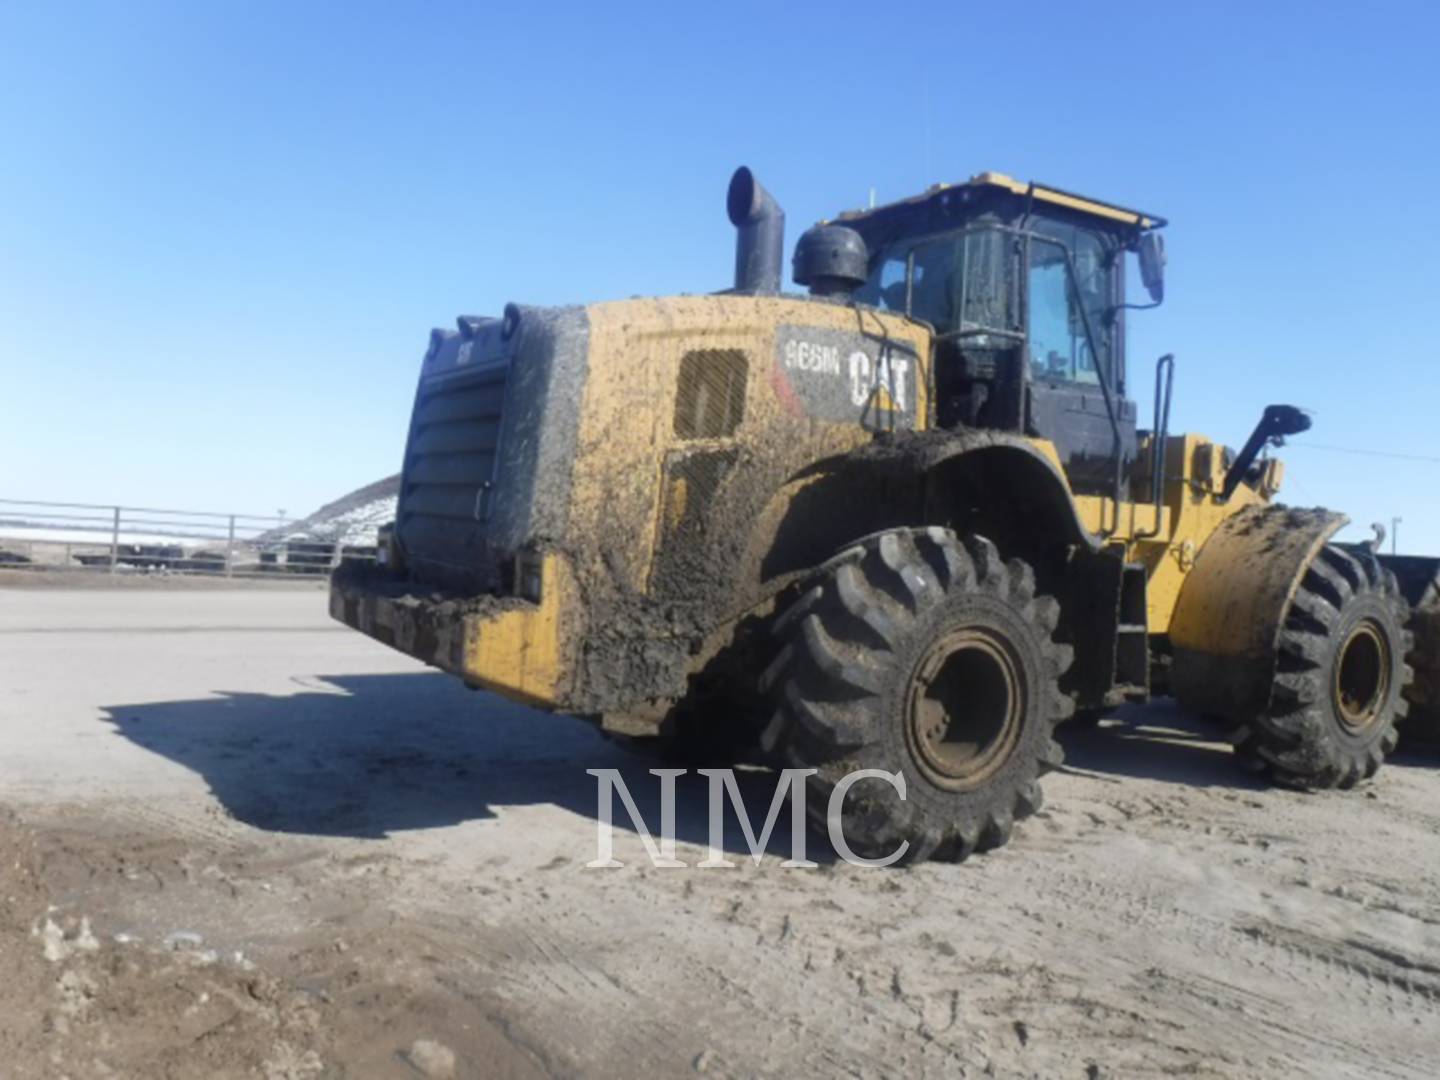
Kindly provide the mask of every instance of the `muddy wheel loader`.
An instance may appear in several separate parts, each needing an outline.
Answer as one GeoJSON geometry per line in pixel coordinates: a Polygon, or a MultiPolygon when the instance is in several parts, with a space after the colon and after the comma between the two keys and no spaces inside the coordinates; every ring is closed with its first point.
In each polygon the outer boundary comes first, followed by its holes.
{"type": "Polygon", "coordinates": [[[330,586],[335,618],[467,682],[520,702],[590,718],[616,736],[678,740],[732,755],[753,744],[770,760],[810,770],[814,794],[825,796],[857,769],[881,770],[905,782],[850,785],[838,816],[853,852],[956,859],[1006,843],[1014,823],[1041,806],[1040,778],[1062,762],[1053,729],[1068,718],[1168,693],[1188,708],[1226,719],[1240,763],[1294,788],[1348,788],[1374,775],[1396,743],[1399,723],[1440,713],[1440,560],[1384,557],[1376,544],[1337,543],[1342,514],[1278,504],[1284,466],[1269,450],[1310,426],[1296,407],[1270,405],[1241,450],[1168,429],[1174,357],[1158,361],[1153,423],[1141,431],[1129,385],[1126,320],[1164,298],[1163,218],[992,172],[813,226],[794,249],[793,278],[808,294],[781,292],[784,212],[745,167],[730,183],[726,209],[737,230],[735,283],[723,292],[548,308],[509,304],[499,317],[464,316],[430,335],[416,391],[395,523],[382,531],[378,567],[342,566],[330,586]],[[1125,268],[1133,255],[1148,303],[1127,300],[1125,268]]]}

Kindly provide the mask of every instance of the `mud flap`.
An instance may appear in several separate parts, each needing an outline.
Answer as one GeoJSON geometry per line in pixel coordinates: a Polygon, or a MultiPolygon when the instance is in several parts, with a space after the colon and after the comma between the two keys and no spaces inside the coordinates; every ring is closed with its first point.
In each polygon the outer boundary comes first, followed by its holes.
{"type": "Polygon", "coordinates": [[[1174,695],[1189,710],[1237,719],[1254,716],[1268,709],[1279,637],[1292,598],[1314,557],[1348,520],[1344,515],[1320,509],[1304,510],[1272,506],[1246,508],[1224,522],[1204,545],[1181,590],[1170,631],[1174,654],[1171,678],[1174,695]]]}

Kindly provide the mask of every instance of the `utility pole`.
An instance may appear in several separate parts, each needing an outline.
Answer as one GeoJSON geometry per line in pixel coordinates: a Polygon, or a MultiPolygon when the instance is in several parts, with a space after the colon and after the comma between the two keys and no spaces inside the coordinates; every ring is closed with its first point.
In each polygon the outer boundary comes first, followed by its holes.
{"type": "Polygon", "coordinates": [[[1391,533],[1392,555],[1397,554],[1398,544],[1398,527],[1403,522],[1403,518],[1398,516],[1391,517],[1391,533]]]}

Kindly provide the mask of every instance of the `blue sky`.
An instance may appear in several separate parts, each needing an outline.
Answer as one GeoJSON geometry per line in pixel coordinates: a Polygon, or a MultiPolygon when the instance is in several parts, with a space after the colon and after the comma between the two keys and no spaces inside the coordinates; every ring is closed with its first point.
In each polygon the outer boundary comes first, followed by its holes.
{"type": "Polygon", "coordinates": [[[1402,514],[1401,547],[1440,553],[1440,388],[1433,253],[1440,238],[1440,78],[1433,53],[1440,17],[1430,4],[867,4],[702,6],[11,2],[0,7],[0,407],[1,496],[296,514],[398,468],[418,362],[429,329],[463,313],[497,313],[506,301],[565,302],[724,287],[733,263],[723,190],[735,164],[750,164],[788,211],[791,242],[808,223],[841,210],[991,168],[1154,210],[1170,218],[1167,305],[1131,319],[1136,395],[1148,417],[1150,357],[1173,350],[1179,357],[1173,425],[1241,443],[1267,402],[1293,402],[1313,409],[1317,426],[1287,449],[1289,501],[1343,508],[1362,524],[1402,514]],[[1417,462],[1320,450],[1320,444],[1432,458],[1417,462]]]}

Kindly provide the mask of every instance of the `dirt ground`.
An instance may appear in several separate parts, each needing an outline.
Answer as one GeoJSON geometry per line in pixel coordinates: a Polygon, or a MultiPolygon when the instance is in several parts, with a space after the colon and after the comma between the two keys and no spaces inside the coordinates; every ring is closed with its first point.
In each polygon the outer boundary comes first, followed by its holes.
{"type": "MultiPolygon", "coordinates": [[[[704,869],[706,789],[697,777],[680,779],[677,827],[685,868],[654,869],[617,806],[616,869],[595,869],[597,796],[588,768],[619,768],[651,822],[658,820],[658,785],[642,760],[576,721],[535,713],[465,689],[329,621],[316,590],[0,590],[0,1075],[7,1077],[826,1076],[1434,1076],[1440,1048],[1440,756],[1408,751],[1361,791],[1306,796],[1255,785],[1205,727],[1163,705],[1125,712],[1094,731],[1067,734],[1068,769],[1047,779],[1048,806],[1000,852],[960,865],[874,871],[837,862],[812,838],[813,870],[783,868],[788,838],[755,867],[732,829],[733,869],[704,869]]],[[[764,820],[774,781],[757,772],[742,785],[752,820],[764,820]]]]}

